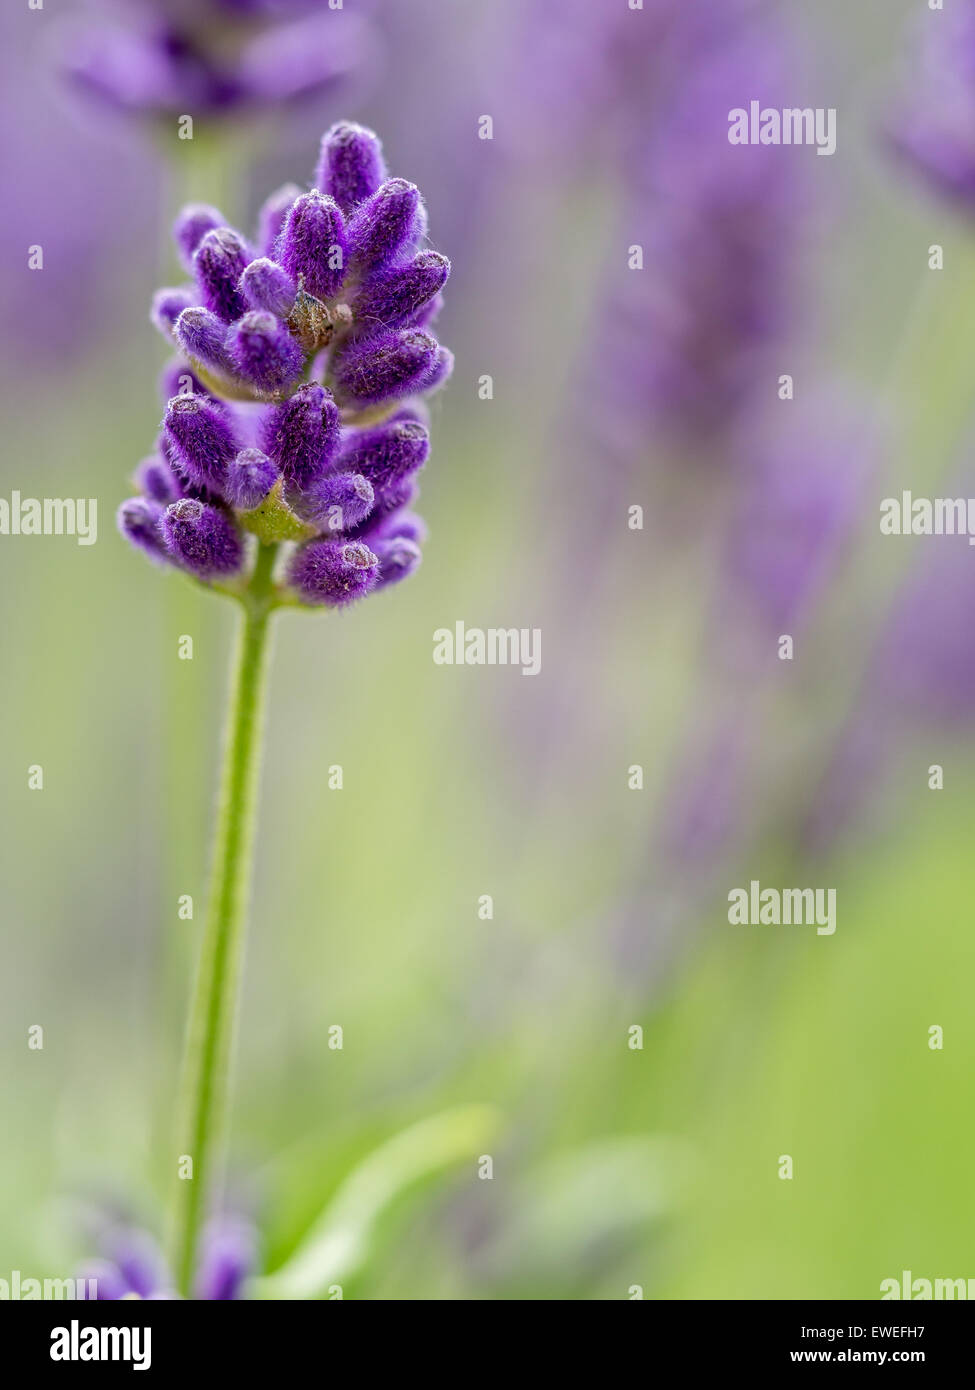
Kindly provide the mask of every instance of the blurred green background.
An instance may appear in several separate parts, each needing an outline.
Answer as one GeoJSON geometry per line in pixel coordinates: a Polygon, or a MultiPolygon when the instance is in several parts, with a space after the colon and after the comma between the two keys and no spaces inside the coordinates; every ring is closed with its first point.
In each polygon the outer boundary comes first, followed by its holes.
{"type": "MultiPolygon", "coordinates": [[[[440,334],[458,353],[454,380],[436,403],[422,508],[431,528],[422,568],[411,582],[342,615],[284,614],[277,625],[233,1128],[233,1182],[261,1225],[265,1269],[281,1262],[358,1161],[411,1124],[459,1105],[491,1104],[499,1117],[468,1157],[386,1205],[344,1287],[347,1298],[540,1299],[663,1298],[871,1298],[905,1267],[927,1276],[971,1276],[971,1010],[972,730],[920,721],[895,745],[891,781],[824,859],[805,860],[791,830],[844,726],[862,660],[922,542],[877,543],[876,502],[902,485],[933,493],[963,455],[970,407],[975,235],[891,167],[876,131],[905,49],[906,3],[794,4],[827,104],[839,108],[840,148],[812,172],[830,213],[803,267],[817,310],[801,356],[885,405],[884,479],[864,499],[855,545],[816,614],[794,673],[732,692],[732,719],[761,728],[756,772],[730,796],[728,815],[752,827],[745,853],[713,875],[668,864],[655,847],[701,712],[723,708],[708,650],[718,555],[708,537],[627,530],[626,505],[656,509],[669,497],[653,457],[634,457],[609,521],[593,532],[604,485],[566,457],[579,415],[600,417],[580,370],[604,264],[619,254],[619,174],[477,143],[476,119],[505,81],[518,40],[517,6],[444,3],[414,10],[416,62],[355,94],[347,111],[327,102],[253,148],[237,143],[230,215],[247,223],[275,179],[309,177],[318,130],[342,113],[380,129],[394,173],[432,181],[431,227],[457,268],[440,334]],[[835,886],[837,934],[727,925],[727,891],[750,880],[835,886]],[[542,673],[433,665],[433,631],[456,623],[542,629],[542,673]],[[437,230],[451,193],[434,168],[446,129],[464,162],[493,161],[487,190],[453,246],[437,230]],[[916,299],[932,241],[946,245],[946,270],[916,299]],[[927,767],[945,765],[945,790],[928,791],[927,767]],[[494,401],[477,399],[480,374],[494,376],[494,401]],[[645,768],[645,790],[627,788],[630,765],[645,768]],[[944,1050],[928,1049],[930,1025],[944,1027],[944,1050]],[[493,1155],[493,1180],[477,1177],[480,1154],[493,1155]],[[493,896],[493,920],[478,918],[480,895],[493,896]],[[778,1178],[781,1154],[793,1156],[794,1179],[778,1178]]],[[[98,496],[99,539],[0,537],[2,848],[0,1270],[62,1275],[85,1253],[72,1208],[80,1196],[122,1201],[160,1232],[172,1163],[167,1132],[187,989],[202,913],[225,681],[235,610],[130,552],[111,524],[134,464],[150,449],[161,410],[154,385],[164,355],[145,317],[176,199],[200,171],[169,172],[139,134],[81,126],[63,116],[23,128],[40,161],[60,139],[99,149],[117,206],[109,229],[74,264],[105,296],[95,325],[73,318],[67,351],[5,374],[3,495],[98,496]],[[193,895],[194,921],[178,920],[179,895],[193,895]],[[30,764],[43,765],[44,791],[28,790],[30,764]],[[43,1025],[44,1050],[27,1049],[28,1028],[43,1025]],[[177,659],[182,635],[193,636],[193,660],[177,659]]],[[[42,74],[47,50],[22,16],[7,60],[42,74]]],[[[705,533],[730,515],[735,492],[696,478],[705,533]]],[[[81,189],[60,209],[67,220],[84,215],[81,189]]]]}

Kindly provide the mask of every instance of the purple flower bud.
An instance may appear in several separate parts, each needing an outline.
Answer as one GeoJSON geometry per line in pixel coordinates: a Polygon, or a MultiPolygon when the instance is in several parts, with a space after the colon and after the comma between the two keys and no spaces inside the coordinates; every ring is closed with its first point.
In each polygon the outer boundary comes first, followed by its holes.
{"type": "Polygon", "coordinates": [[[239,450],[233,427],[225,409],[211,398],[194,395],[179,395],[168,402],[164,421],[165,429],[174,446],[176,462],[179,468],[191,482],[219,492],[223,488],[229,464],[239,450]]]}
{"type": "Polygon", "coordinates": [[[159,289],[153,296],[150,311],[150,318],[152,322],[163,335],[168,338],[172,336],[177,321],[183,311],[197,303],[198,296],[192,285],[159,289]]]}
{"type": "Polygon", "coordinates": [[[225,373],[232,369],[226,346],[227,326],[217,314],[208,309],[197,306],[182,310],[175,326],[175,336],[186,353],[204,366],[225,373]]]}
{"type": "Polygon", "coordinates": [[[411,540],[419,546],[427,539],[427,527],[422,518],[416,513],[405,510],[400,510],[381,517],[374,528],[369,531],[370,545],[380,540],[405,539],[411,540]]]}
{"type": "Polygon", "coordinates": [[[323,476],[301,495],[297,508],[303,518],[332,532],[346,531],[361,525],[374,506],[374,490],[370,482],[360,474],[344,472],[323,476]]]}
{"type": "Polygon", "coordinates": [[[211,394],[183,357],[176,357],[167,362],[160,373],[159,388],[161,398],[164,403],[174,396],[192,393],[207,395],[211,394]]]}
{"type": "Polygon", "coordinates": [[[303,492],[330,468],[338,450],[340,439],[339,411],[329,391],[316,383],[307,383],[299,388],[291,397],[266,414],[262,432],[262,447],[279,468],[288,486],[303,492]]]}
{"type": "Polygon", "coordinates": [[[226,219],[216,208],[203,204],[191,204],[183,208],[177,218],[173,228],[173,234],[179,250],[181,260],[188,269],[193,270],[193,258],[204,236],[209,232],[226,226],[226,219]]]}
{"type": "Polygon", "coordinates": [[[375,404],[394,399],[415,389],[423,389],[421,385],[437,366],[439,349],[435,339],[416,330],[403,330],[348,342],[339,350],[333,363],[334,376],[343,401],[364,404],[375,404]]]}
{"type": "Polygon", "coordinates": [[[444,302],[442,294],[438,293],[414,316],[411,327],[425,328],[436,322],[443,308],[444,302]]]}
{"type": "Polygon", "coordinates": [[[163,515],[162,528],[167,547],[177,563],[201,579],[207,579],[234,574],[239,571],[243,563],[244,551],[241,536],[231,516],[223,509],[192,498],[183,498],[169,506],[163,515]]]}
{"type": "Polygon", "coordinates": [[[340,122],[327,131],[322,140],[320,157],[316,178],[318,188],[335,199],[342,211],[347,214],[357,205],[375,192],[387,176],[380,141],[371,130],[350,122],[340,122]]]}
{"type": "Polygon", "coordinates": [[[168,461],[158,455],[154,455],[141,460],[137,467],[133,480],[142,493],[149,499],[159,504],[165,505],[176,500],[182,495],[179,483],[168,461]]]}
{"type": "Polygon", "coordinates": [[[293,556],[288,571],[288,581],[306,603],[338,607],[346,605],[365,595],[376,584],[380,566],[374,554],[361,542],[314,540],[300,547],[293,556]]]}
{"type": "Polygon", "coordinates": [[[434,251],[424,251],[417,254],[407,265],[387,271],[370,279],[355,302],[356,321],[366,326],[373,324],[389,329],[402,327],[415,322],[416,318],[439,292],[449,276],[451,262],[444,256],[434,251]]]}
{"type": "Polygon", "coordinates": [[[114,1301],[123,1299],[130,1291],[126,1282],[117,1266],[107,1260],[89,1260],[81,1269],[75,1284],[80,1296],[83,1289],[86,1294],[89,1282],[94,1282],[96,1301],[114,1301]]]}
{"type": "Polygon", "coordinates": [[[293,280],[277,263],[265,256],[252,262],[245,270],[239,287],[245,298],[253,309],[267,311],[281,318],[287,318],[294,306],[297,290],[293,280]]]}
{"type": "Polygon", "coordinates": [[[129,1292],[135,1293],[141,1298],[145,1298],[167,1278],[164,1259],[157,1243],[150,1233],[137,1227],[120,1226],[105,1237],[106,1249],[117,1268],[129,1292]]]}
{"type": "Polygon", "coordinates": [[[246,313],[230,328],[227,339],[227,348],[235,373],[263,393],[270,393],[282,389],[300,377],[304,364],[304,356],[299,346],[286,327],[272,314],[265,311],[253,310],[246,313]]]}
{"type": "Polygon", "coordinates": [[[377,539],[371,542],[380,566],[379,578],[376,585],[377,589],[396,583],[412,574],[421,562],[422,556],[419,546],[412,540],[402,535],[389,539],[377,539]]]}
{"type": "Polygon", "coordinates": [[[265,201],[258,214],[258,247],[264,256],[272,256],[288,212],[297,198],[301,196],[302,191],[297,185],[289,183],[282,186],[265,201]]]}
{"type": "Polygon", "coordinates": [[[239,510],[248,511],[258,507],[278,480],[278,472],[271,460],[257,448],[247,448],[239,453],[229,466],[224,492],[231,505],[239,510]]]}
{"type": "Polygon", "coordinates": [[[247,306],[237,286],[247,263],[247,254],[242,238],[229,228],[223,227],[205,234],[194,256],[193,263],[199,287],[207,307],[228,323],[238,319],[246,310],[247,306]]]}
{"type": "Polygon", "coordinates": [[[354,214],[349,227],[349,247],[350,259],[366,270],[392,265],[414,242],[423,227],[420,194],[416,186],[402,179],[395,178],[386,181],[354,214]]]}
{"type": "Polygon", "coordinates": [[[256,1261],[256,1238],[252,1228],[247,1222],[223,1218],[208,1225],[203,1235],[200,1260],[195,1281],[195,1297],[200,1300],[213,1301],[235,1300],[240,1296],[244,1283],[254,1268],[256,1261]]]}
{"type": "Polygon", "coordinates": [[[161,561],[169,559],[160,530],[160,522],[163,515],[163,508],[158,502],[142,497],[134,497],[122,503],[117,513],[117,525],[121,534],[155,560],[161,561]]]}
{"type": "MultiPolygon", "coordinates": [[[[371,544],[373,537],[391,539],[399,534],[399,520],[407,514],[404,509],[412,505],[419,493],[413,477],[408,476],[394,481],[382,488],[374,487],[375,499],[373,509],[363,524],[353,530],[355,537],[371,544]]],[[[408,523],[404,528],[404,533],[410,530],[408,523]]]]}
{"type": "Polygon", "coordinates": [[[413,420],[397,420],[371,429],[347,431],[337,465],[344,470],[362,474],[377,488],[386,488],[393,482],[414,473],[422,467],[428,456],[430,447],[429,433],[425,426],[413,420]]]}
{"type": "Polygon", "coordinates": [[[448,349],[439,345],[436,357],[429,370],[417,384],[416,389],[423,392],[430,392],[444,384],[452,374],[454,367],[454,354],[448,349]]]}
{"type": "Polygon", "coordinates": [[[277,254],[282,266],[297,280],[301,278],[305,291],[321,299],[330,298],[337,293],[345,278],[348,245],[342,213],[335,200],[313,189],[297,199],[288,213],[280,239],[277,254]]]}

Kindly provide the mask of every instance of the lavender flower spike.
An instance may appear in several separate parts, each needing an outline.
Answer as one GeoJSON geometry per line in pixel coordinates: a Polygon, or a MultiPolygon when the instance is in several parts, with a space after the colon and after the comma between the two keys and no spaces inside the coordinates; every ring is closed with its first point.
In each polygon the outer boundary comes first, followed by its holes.
{"type": "Polygon", "coordinates": [[[421,397],[445,381],[454,359],[429,331],[451,268],[445,255],[417,247],[427,228],[420,190],[403,179],[388,177],[378,137],[361,126],[341,121],[322,138],[316,188],[306,192],[287,184],[264,202],[253,246],[206,203],[190,205],[175,219],[174,232],[181,258],[192,265],[197,284],[160,291],[153,304],[153,320],[183,357],[166,367],[162,380],[168,398],[158,457],[144,462],[136,476],[145,502],[127,504],[118,521],[125,535],[155,558],[167,558],[205,580],[217,574],[236,575],[246,592],[248,553],[281,601],[339,607],[414,570],[423,523],[391,530],[416,495],[414,477],[430,453],[428,418],[421,397]],[[299,544],[288,567],[260,561],[264,548],[282,542],[299,544]],[[386,542],[381,560],[367,547],[368,536],[386,542]],[[258,539],[246,553],[238,526],[258,539]]]}

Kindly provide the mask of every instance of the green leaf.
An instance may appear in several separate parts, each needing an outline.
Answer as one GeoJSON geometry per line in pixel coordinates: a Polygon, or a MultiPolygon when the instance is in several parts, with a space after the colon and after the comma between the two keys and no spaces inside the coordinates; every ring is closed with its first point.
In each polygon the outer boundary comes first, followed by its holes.
{"type": "Polygon", "coordinates": [[[368,1257],[378,1222],[385,1210],[406,1190],[458,1164],[469,1163],[473,1175],[479,1155],[499,1131],[500,1113],[489,1105],[467,1105],[429,1117],[396,1134],[369,1155],[349,1174],[289,1260],[275,1272],[256,1283],[252,1291],[257,1298],[310,1299],[325,1296],[330,1286],[353,1277],[368,1257]]]}

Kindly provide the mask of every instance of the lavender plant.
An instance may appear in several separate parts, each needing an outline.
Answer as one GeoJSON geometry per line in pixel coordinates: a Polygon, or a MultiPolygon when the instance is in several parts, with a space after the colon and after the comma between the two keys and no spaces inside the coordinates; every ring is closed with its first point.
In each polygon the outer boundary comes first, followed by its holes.
{"type": "Polygon", "coordinates": [[[253,243],[227,224],[215,207],[184,207],[173,232],[192,281],[156,293],[151,318],[178,354],[163,372],[164,418],[154,452],[136,470],[140,493],[122,504],[117,518],[121,532],[151,559],[239,602],[243,615],[231,694],[209,907],[190,1018],[178,1134],[179,1152],[192,1158],[193,1180],[180,1182],[172,1267],[177,1288],[191,1291],[201,1228],[220,1167],[235,1008],[240,986],[271,616],[277,608],[339,609],[405,578],[419,564],[424,525],[411,509],[430,444],[424,398],[451,374],[452,356],[429,332],[450,270],[448,259],[427,247],[427,218],[418,188],[403,179],[388,177],[378,137],[360,126],[340,122],[325,134],[313,187],[281,189],[264,204],[253,243]]]}

